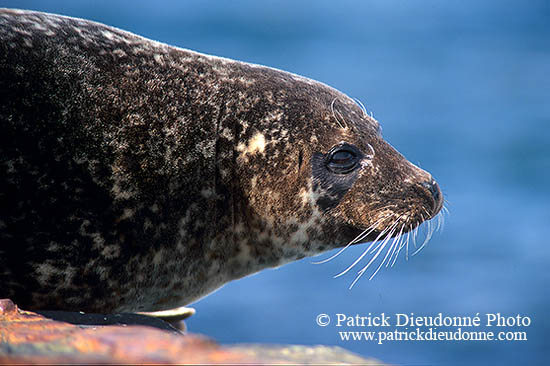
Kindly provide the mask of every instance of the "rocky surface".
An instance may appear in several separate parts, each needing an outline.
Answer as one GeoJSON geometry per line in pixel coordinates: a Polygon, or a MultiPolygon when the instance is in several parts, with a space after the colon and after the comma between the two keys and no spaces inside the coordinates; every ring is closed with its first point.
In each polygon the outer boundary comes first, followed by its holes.
{"type": "Polygon", "coordinates": [[[158,319],[136,314],[123,314],[107,315],[57,312],[43,312],[39,314],[19,309],[11,300],[3,299],[0,303],[0,364],[28,363],[41,364],[63,363],[78,364],[146,363],[165,364],[279,364],[283,363],[306,364],[358,364],[379,365],[378,361],[363,358],[338,347],[278,346],[254,345],[222,346],[203,336],[183,332],[158,319]]]}

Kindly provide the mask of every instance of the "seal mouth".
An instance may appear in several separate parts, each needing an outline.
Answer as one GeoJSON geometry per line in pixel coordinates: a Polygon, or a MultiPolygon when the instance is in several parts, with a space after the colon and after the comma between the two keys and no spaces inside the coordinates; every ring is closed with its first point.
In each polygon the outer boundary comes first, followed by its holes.
{"type": "Polygon", "coordinates": [[[402,250],[406,251],[405,257],[408,261],[410,249],[414,250],[411,256],[418,254],[427,244],[435,232],[443,229],[445,216],[448,212],[437,184],[434,180],[431,186],[437,188],[434,198],[432,211],[424,210],[424,214],[420,214],[420,218],[415,219],[405,214],[398,215],[394,213],[391,218],[387,217],[380,219],[369,227],[361,231],[355,227],[355,232],[360,232],[356,237],[329,258],[313,263],[318,264],[329,262],[338,256],[351,245],[365,244],[366,248],[358,258],[344,270],[334,276],[334,278],[343,276],[358,264],[365,256],[371,259],[358,271],[355,278],[348,288],[351,289],[364,274],[378,261],[377,266],[370,275],[369,280],[373,279],[382,267],[393,267],[402,250]]]}

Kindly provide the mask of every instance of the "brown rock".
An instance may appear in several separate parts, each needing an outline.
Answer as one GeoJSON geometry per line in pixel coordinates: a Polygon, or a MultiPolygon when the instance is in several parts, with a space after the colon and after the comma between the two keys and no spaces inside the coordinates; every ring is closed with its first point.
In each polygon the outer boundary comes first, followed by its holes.
{"type": "MultiPolygon", "coordinates": [[[[199,335],[184,334],[171,327],[165,330],[143,325],[76,325],[61,321],[56,321],[39,314],[19,309],[10,299],[0,299],[0,364],[110,364],[114,363],[133,364],[137,363],[174,364],[344,364],[379,365],[379,361],[363,358],[338,347],[314,346],[316,347],[287,345],[283,346],[263,345],[250,345],[222,346],[207,338],[199,335]]],[[[111,315],[67,313],[66,318],[76,322],[80,319],[87,321],[118,321],[119,315],[111,315]]],[[[125,319],[142,322],[135,314],[125,319]]],[[[59,317],[59,312],[44,312],[59,317]]]]}
{"type": "Polygon", "coordinates": [[[131,326],[117,325],[82,328],[72,324],[50,320],[41,315],[21,310],[9,300],[0,300],[0,363],[141,363],[196,364],[201,363],[216,364],[239,363],[258,363],[256,359],[236,351],[229,350],[204,337],[195,335],[182,335],[145,326],[131,326]]]}

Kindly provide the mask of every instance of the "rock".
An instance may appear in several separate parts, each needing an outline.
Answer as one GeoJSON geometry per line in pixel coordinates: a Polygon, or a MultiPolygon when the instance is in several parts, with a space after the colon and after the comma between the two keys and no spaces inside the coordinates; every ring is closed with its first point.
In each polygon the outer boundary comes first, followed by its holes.
{"type": "Polygon", "coordinates": [[[197,364],[258,363],[259,361],[252,357],[239,352],[227,349],[204,337],[196,335],[183,335],[142,325],[111,325],[92,327],[87,325],[83,327],[64,322],[51,320],[39,314],[18,309],[10,300],[0,300],[0,363],[87,363],[164,363],[168,364],[179,363],[197,364]]]}
{"type": "Polygon", "coordinates": [[[368,360],[337,347],[277,346],[255,345],[222,346],[204,336],[180,332],[167,324],[161,324],[162,320],[136,314],[118,314],[112,315],[54,312],[41,312],[42,314],[21,310],[9,299],[0,299],[0,363],[5,364],[29,363],[42,364],[63,363],[67,364],[144,363],[167,364],[274,364],[288,363],[301,364],[335,363],[340,364],[381,364],[373,360],[368,360]],[[58,320],[50,319],[44,315],[51,316],[58,320]],[[79,324],[80,320],[86,324],[79,324]]]}
{"type": "Polygon", "coordinates": [[[246,345],[242,344],[237,346],[230,347],[230,349],[261,360],[261,362],[290,364],[313,365],[363,365],[380,366],[384,365],[381,361],[374,359],[366,359],[361,356],[350,352],[340,347],[332,346],[333,347],[319,345],[315,346],[291,345],[262,345],[254,344],[246,345]]]}

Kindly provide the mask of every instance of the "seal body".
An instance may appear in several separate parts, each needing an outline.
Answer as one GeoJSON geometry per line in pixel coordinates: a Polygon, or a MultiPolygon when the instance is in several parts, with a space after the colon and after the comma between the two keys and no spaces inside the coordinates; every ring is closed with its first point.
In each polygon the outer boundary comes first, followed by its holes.
{"type": "Polygon", "coordinates": [[[405,233],[437,214],[443,204],[439,189],[429,174],[410,163],[381,138],[378,122],[366,115],[349,97],[323,84],[287,72],[175,48],[94,22],[37,12],[0,9],[0,296],[14,299],[22,308],[79,310],[99,312],[164,310],[192,302],[231,280],[268,268],[344,245],[370,226],[372,232],[363,240],[370,240],[397,222],[405,233]]]}

